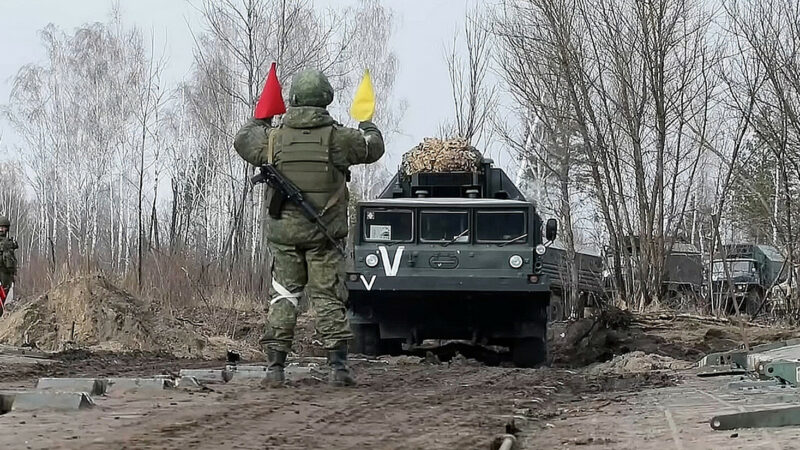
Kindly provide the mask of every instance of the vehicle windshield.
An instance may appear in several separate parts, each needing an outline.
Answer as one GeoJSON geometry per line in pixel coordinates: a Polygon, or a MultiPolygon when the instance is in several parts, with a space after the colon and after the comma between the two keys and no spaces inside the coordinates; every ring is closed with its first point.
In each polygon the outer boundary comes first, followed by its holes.
{"type": "MultiPolygon", "coordinates": [[[[727,263],[729,268],[731,278],[751,275],[755,268],[754,261],[746,260],[729,260],[727,263]]],[[[713,266],[713,273],[712,275],[714,280],[719,280],[727,278],[723,261],[714,261],[713,266]]]]}
{"type": "Polygon", "coordinates": [[[364,239],[368,242],[407,242],[413,240],[413,213],[409,210],[392,210],[369,208],[364,211],[363,221],[364,239]]]}
{"type": "Polygon", "coordinates": [[[527,238],[523,236],[527,233],[526,228],[526,215],[525,211],[509,211],[478,211],[476,214],[476,236],[478,242],[493,243],[507,242],[516,239],[508,244],[526,244],[527,238]]]}
{"type": "Polygon", "coordinates": [[[470,242],[469,221],[469,215],[467,211],[420,211],[420,239],[424,242],[448,242],[461,243],[470,242]]]}

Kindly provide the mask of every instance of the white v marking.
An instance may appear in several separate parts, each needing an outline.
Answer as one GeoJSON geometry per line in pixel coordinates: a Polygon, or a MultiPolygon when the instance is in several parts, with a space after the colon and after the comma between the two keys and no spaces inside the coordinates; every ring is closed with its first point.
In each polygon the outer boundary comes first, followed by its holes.
{"type": "Polygon", "coordinates": [[[384,270],[387,277],[393,277],[397,275],[404,250],[404,246],[400,246],[398,247],[393,259],[390,264],[387,248],[384,246],[379,246],[378,250],[381,256],[384,270]]]}
{"type": "Polygon", "coordinates": [[[361,275],[360,278],[365,287],[367,291],[371,291],[372,288],[376,279],[376,275],[372,275],[372,276],[369,282],[368,282],[364,276],[365,275],[361,275]]]}

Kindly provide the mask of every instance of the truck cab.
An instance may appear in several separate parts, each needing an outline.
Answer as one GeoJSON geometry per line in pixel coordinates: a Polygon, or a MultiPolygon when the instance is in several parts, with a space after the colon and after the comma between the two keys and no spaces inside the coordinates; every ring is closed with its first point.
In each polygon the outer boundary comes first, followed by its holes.
{"type": "Polygon", "coordinates": [[[712,282],[721,282],[726,280],[728,275],[725,270],[725,263],[728,263],[728,270],[730,278],[734,283],[738,283],[744,286],[750,284],[760,284],[758,265],[757,261],[753,259],[730,259],[726,261],[720,260],[714,260],[712,267],[712,282]]]}

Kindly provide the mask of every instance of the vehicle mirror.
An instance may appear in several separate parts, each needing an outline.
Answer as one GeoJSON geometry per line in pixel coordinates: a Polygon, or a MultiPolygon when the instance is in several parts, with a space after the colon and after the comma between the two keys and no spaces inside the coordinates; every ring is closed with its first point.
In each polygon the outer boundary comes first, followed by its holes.
{"type": "Polygon", "coordinates": [[[558,223],[556,219],[551,218],[547,220],[546,224],[545,235],[547,241],[553,241],[556,239],[557,235],[558,223]]]}

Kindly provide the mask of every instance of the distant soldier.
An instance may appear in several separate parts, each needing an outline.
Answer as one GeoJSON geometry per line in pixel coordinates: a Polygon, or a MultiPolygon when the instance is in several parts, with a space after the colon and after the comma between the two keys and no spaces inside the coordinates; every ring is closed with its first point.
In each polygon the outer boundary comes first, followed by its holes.
{"type": "Polygon", "coordinates": [[[15,251],[18,247],[17,243],[8,236],[10,227],[10,220],[4,216],[0,216],[0,283],[5,294],[9,293],[14,283],[17,270],[17,263],[15,251]]]}
{"type": "MultiPolygon", "coordinates": [[[[333,120],[326,108],[333,100],[334,92],[325,75],[318,70],[305,70],[296,75],[291,82],[289,105],[278,128],[271,128],[271,119],[252,119],[241,128],[235,137],[235,149],[243,159],[257,167],[272,162],[280,172],[297,186],[316,208],[334,239],[343,240],[348,234],[347,212],[349,195],[346,184],[350,165],[374,163],[384,154],[384,143],[381,133],[372,122],[360,122],[359,129],[345,127],[333,120]]],[[[287,202],[277,219],[271,209],[268,227],[269,248],[273,258],[271,296],[267,328],[261,341],[268,355],[268,369],[266,385],[278,385],[284,382],[284,366],[293,341],[297,316],[298,299],[304,290],[316,314],[316,328],[328,353],[328,363],[331,368],[329,383],[338,386],[354,385],[355,381],[347,364],[347,341],[352,337],[341,292],[344,258],[317,227],[306,218],[294,204],[287,202]]]]}

